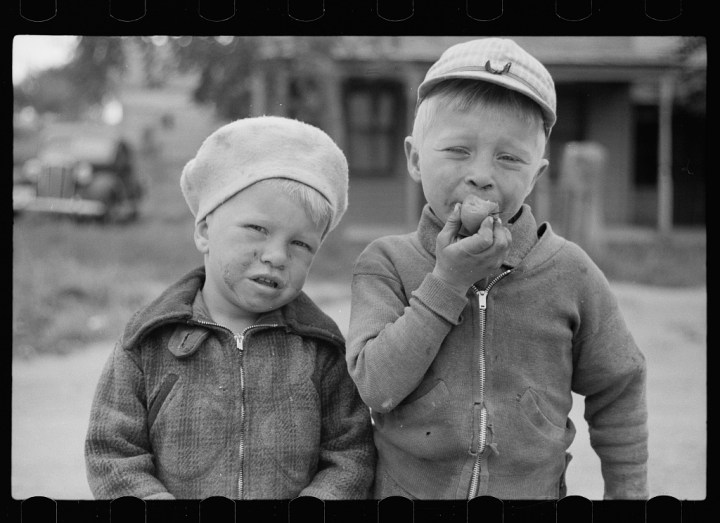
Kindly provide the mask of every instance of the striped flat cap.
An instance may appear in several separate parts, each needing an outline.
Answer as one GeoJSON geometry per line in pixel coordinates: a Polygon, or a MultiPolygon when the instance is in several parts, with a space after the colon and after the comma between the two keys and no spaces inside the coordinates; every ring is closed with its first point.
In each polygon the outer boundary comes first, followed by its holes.
{"type": "Polygon", "coordinates": [[[548,133],[556,121],[556,95],[554,82],[550,74],[542,64],[511,39],[503,38],[483,38],[457,44],[448,48],[430,68],[418,89],[418,104],[423,100],[432,87],[443,81],[453,79],[476,79],[496,84],[526,95],[541,107],[548,133]]]}

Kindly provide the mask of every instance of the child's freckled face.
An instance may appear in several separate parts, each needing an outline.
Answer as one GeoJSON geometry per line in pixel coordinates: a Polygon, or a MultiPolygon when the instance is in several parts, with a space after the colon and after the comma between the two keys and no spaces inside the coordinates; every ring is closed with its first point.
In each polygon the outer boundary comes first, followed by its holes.
{"type": "Polygon", "coordinates": [[[324,229],[315,225],[303,207],[283,193],[266,188],[261,183],[253,185],[234,196],[208,216],[205,227],[200,226],[198,249],[205,255],[206,283],[203,292],[211,294],[210,300],[236,312],[246,312],[249,316],[281,307],[294,299],[300,292],[305,282],[315,254],[321,245],[324,229]]]}
{"type": "Polygon", "coordinates": [[[457,202],[462,202],[469,193],[498,203],[502,219],[506,220],[512,217],[519,209],[548,163],[543,157],[545,142],[544,133],[540,124],[529,124],[507,110],[484,106],[476,106],[466,111],[461,111],[441,106],[436,109],[435,115],[420,144],[411,143],[411,148],[405,148],[411,163],[410,173],[413,178],[421,182],[426,199],[437,216],[445,221],[457,202]]]}

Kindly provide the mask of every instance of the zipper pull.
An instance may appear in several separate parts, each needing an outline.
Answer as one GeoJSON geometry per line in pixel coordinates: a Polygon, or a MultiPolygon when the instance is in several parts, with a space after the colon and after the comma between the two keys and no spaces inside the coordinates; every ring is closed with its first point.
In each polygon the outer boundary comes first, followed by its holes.
{"type": "Polygon", "coordinates": [[[242,334],[234,334],[234,337],[236,342],[236,346],[238,350],[242,352],[243,350],[243,345],[244,335],[242,334]]]}
{"type": "Polygon", "coordinates": [[[479,290],[478,293],[478,302],[480,310],[485,310],[487,307],[487,294],[488,294],[486,290],[479,290]]]}

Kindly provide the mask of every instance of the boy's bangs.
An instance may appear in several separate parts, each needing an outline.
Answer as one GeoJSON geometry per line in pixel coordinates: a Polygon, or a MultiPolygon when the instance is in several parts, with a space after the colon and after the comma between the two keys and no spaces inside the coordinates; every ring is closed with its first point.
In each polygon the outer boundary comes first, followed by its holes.
{"type": "Polygon", "coordinates": [[[438,93],[443,100],[445,106],[454,110],[464,112],[476,107],[487,107],[505,109],[526,123],[530,124],[535,122],[543,125],[543,116],[540,107],[534,102],[525,96],[509,89],[485,82],[462,80],[448,82],[457,82],[457,86],[448,85],[444,93],[438,93]]]}
{"type": "Polygon", "coordinates": [[[421,103],[416,109],[416,116],[413,128],[413,136],[420,143],[424,139],[424,135],[431,126],[437,112],[440,108],[463,112],[479,107],[488,107],[508,110],[515,116],[528,125],[537,124],[543,129],[547,138],[547,133],[541,108],[533,101],[522,94],[500,86],[483,81],[463,79],[454,79],[442,82],[431,88],[421,103]]]}
{"type": "Polygon", "coordinates": [[[330,203],[320,192],[306,184],[291,179],[279,178],[270,178],[257,183],[269,184],[274,189],[282,192],[288,195],[291,199],[304,208],[313,223],[320,228],[325,228],[329,225],[332,215],[332,208],[330,203]]]}

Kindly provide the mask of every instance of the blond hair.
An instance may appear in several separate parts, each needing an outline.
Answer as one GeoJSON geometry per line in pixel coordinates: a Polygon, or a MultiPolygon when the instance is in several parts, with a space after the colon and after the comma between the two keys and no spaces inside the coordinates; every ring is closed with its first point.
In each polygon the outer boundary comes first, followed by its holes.
{"type": "Polygon", "coordinates": [[[333,214],[332,204],[317,190],[306,184],[291,179],[281,178],[269,178],[256,182],[256,184],[263,184],[267,187],[285,194],[290,197],[293,201],[304,208],[314,225],[324,229],[323,237],[327,234],[328,230],[333,214]]]}
{"type": "Polygon", "coordinates": [[[542,111],[539,105],[526,96],[510,89],[487,82],[469,79],[450,79],[433,86],[417,107],[412,133],[416,145],[421,144],[439,109],[443,108],[461,111],[466,111],[473,107],[486,106],[508,110],[525,122],[530,125],[537,124],[541,126],[547,138],[549,132],[545,125],[542,111]]]}

